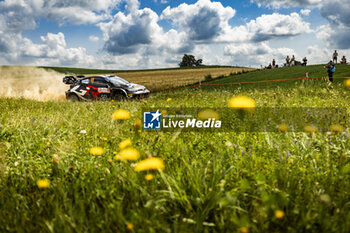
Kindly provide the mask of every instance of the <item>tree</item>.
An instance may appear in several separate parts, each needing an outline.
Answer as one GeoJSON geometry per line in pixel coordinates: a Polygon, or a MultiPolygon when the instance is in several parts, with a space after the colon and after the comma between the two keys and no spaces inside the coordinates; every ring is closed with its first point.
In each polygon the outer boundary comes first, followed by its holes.
{"type": "Polygon", "coordinates": [[[201,59],[196,60],[194,56],[193,55],[189,55],[185,54],[184,55],[181,62],[179,64],[180,67],[186,67],[201,66],[203,60],[201,59]]]}

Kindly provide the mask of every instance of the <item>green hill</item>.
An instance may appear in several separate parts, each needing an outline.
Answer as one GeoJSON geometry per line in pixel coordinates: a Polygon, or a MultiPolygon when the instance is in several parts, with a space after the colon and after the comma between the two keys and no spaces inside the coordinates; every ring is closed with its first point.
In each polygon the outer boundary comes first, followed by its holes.
{"type": "MultiPolygon", "coordinates": [[[[203,83],[203,85],[210,84],[224,84],[231,83],[256,81],[273,80],[282,80],[279,82],[270,82],[252,83],[242,84],[242,87],[277,87],[275,86],[284,87],[290,87],[295,81],[281,81],[285,79],[305,78],[308,71],[309,77],[328,77],[327,70],[323,67],[326,65],[309,65],[311,66],[284,67],[275,69],[257,70],[246,73],[232,75],[203,83]]],[[[336,71],[333,77],[350,77],[350,65],[342,65],[338,64],[340,65],[336,65],[336,71]]],[[[335,82],[343,82],[343,79],[335,79],[335,82]]]]}

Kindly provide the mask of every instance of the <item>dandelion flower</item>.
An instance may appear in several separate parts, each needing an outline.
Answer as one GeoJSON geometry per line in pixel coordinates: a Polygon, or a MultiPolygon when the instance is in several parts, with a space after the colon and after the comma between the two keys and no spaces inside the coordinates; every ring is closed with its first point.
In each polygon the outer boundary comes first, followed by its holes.
{"type": "Polygon", "coordinates": [[[249,231],[250,230],[246,227],[241,227],[240,230],[241,233],[248,233],[249,231]]]}
{"type": "Polygon", "coordinates": [[[316,127],[312,125],[308,125],[304,127],[304,130],[309,133],[316,133],[318,131],[317,127],[316,127]]]}
{"type": "Polygon", "coordinates": [[[108,141],[108,138],[104,137],[103,139],[104,141],[108,141]]]}
{"type": "Polygon", "coordinates": [[[137,160],[140,156],[139,152],[136,149],[128,147],[129,148],[126,148],[120,151],[120,153],[116,155],[116,159],[123,160],[137,160]]]}
{"type": "Polygon", "coordinates": [[[52,144],[49,142],[47,142],[47,146],[50,146],[52,144]]]}
{"type": "Polygon", "coordinates": [[[219,120],[219,114],[216,112],[212,110],[208,109],[204,110],[203,110],[198,113],[198,117],[199,119],[204,121],[205,120],[212,119],[219,120]]]}
{"type": "Polygon", "coordinates": [[[169,105],[165,105],[165,108],[169,108],[169,105]]]}
{"type": "Polygon", "coordinates": [[[127,229],[131,231],[132,230],[134,229],[134,225],[132,223],[128,223],[126,227],[127,227],[127,229]]]}
{"type": "Polygon", "coordinates": [[[256,102],[252,98],[245,96],[235,96],[237,97],[232,97],[228,102],[228,106],[235,109],[239,110],[243,110],[249,112],[254,112],[254,110],[256,106],[256,102]]]}
{"type": "Polygon", "coordinates": [[[92,147],[92,149],[91,147],[89,151],[90,153],[91,154],[96,156],[100,156],[104,153],[104,149],[101,147],[92,147]]]}
{"type": "Polygon", "coordinates": [[[335,124],[334,124],[330,126],[331,131],[335,132],[342,133],[344,130],[343,126],[335,124]]]}
{"type": "Polygon", "coordinates": [[[171,98],[167,98],[167,100],[165,101],[169,102],[173,99],[171,98]]]}
{"type": "Polygon", "coordinates": [[[136,128],[140,128],[142,125],[142,124],[141,120],[137,119],[134,123],[134,127],[136,128]]]}
{"type": "Polygon", "coordinates": [[[37,183],[38,188],[43,189],[49,188],[50,184],[50,181],[47,179],[40,179],[42,180],[38,180],[37,183]]]}
{"type": "Polygon", "coordinates": [[[128,147],[132,145],[132,142],[130,138],[127,139],[122,141],[119,145],[120,149],[126,149],[124,148],[128,147]]]}
{"type": "Polygon", "coordinates": [[[159,170],[157,169],[163,170],[165,166],[163,160],[159,158],[154,157],[150,157],[137,163],[134,169],[134,170],[138,172],[142,171],[153,170],[159,170]]]}
{"type": "Polygon", "coordinates": [[[154,175],[150,174],[146,174],[148,175],[145,175],[145,179],[148,181],[150,181],[154,179],[154,175]]]}
{"type": "Polygon", "coordinates": [[[345,86],[349,88],[350,88],[350,79],[346,79],[344,82],[345,86]]]}
{"type": "Polygon", "coordinates": [[[284,212],[281,210],[276,210],[275,213],[275,217],[279,219],[283,218],[284,216],[284,212]]]}
{"type": "Polygon", "coordinates": [[[115,120],[126,120],[131,118],[131,115],[129,111],[122,109],[120,109],[116,111],[112,114],[112,118],[115,120]]]}
{"type": "Polygon", "coordinates": [[[288,125],[284,124],[281,124],[277,126],[277,129],[281,132],[286,132],[288,129],[288,125]]]}

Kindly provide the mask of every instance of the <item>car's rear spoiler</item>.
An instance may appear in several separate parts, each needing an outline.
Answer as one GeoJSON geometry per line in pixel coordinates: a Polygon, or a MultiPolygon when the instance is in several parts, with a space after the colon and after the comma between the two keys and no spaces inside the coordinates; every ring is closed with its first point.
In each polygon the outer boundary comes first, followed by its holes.
{"type": "Polygon", "coordinates": [[[63,83],[68,84],[74,84],[79,78],[83,78],[86,76],[82,75],[77,75],[79,76],[65,76],[63,79],[63,83]]]}

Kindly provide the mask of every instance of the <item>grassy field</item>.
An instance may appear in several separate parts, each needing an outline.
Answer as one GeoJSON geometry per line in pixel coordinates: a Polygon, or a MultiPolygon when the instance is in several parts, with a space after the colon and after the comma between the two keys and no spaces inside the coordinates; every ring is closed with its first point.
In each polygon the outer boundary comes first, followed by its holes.
{"type": "MultiPolygon", "coordinates": [[[[344,87],[343,80],[337,80],[331,85],[325,80],[290,81],[291,82],[213,86],[155,93],[143,101],[73,103],[64,101],[41,102],[22,99],[0,98],[1,115],[0,122],[0,232],[214,232],[348,232],[350,228],[350,145],[349,122],[344,122],[345,131],[339,133],[277,132],[219,132],[215,133],[195,132],[148,132],[139,128],[138,121],[142,119],[142,109],[158,108],[162,110],[189,107],[201,108],[226,107],[231,97],[243,95],[255,99],[257,107],[350,107],[350,90],[344,87]],[[161,158],[165,164],[164,170],[143,172],[135,171],[135,164],[151,156],[161,158]],[[141,155],[136,161],[121,161],[114,158],[122,151],[119,144],[130,137],[133,146],[141,155]],[[112,113],[123,108],[132,114],[130,119],[119,121],[111,119],[112,113]],[[102,147],[105,151],[101,156],[92,155],[89,149],[97,146],[102,147]],[[38,186],[37,181],[47,178],[49,185],[45,180],[38,186]]],[[[308,71],[311,76],[325,76],[325,70],[320,66],[309,66],[256,71],[214,80],[210,83],[301,77],[308,71]]],[[[337,66],[336,76],[350,76],[349,66],[337,66]]]]}

